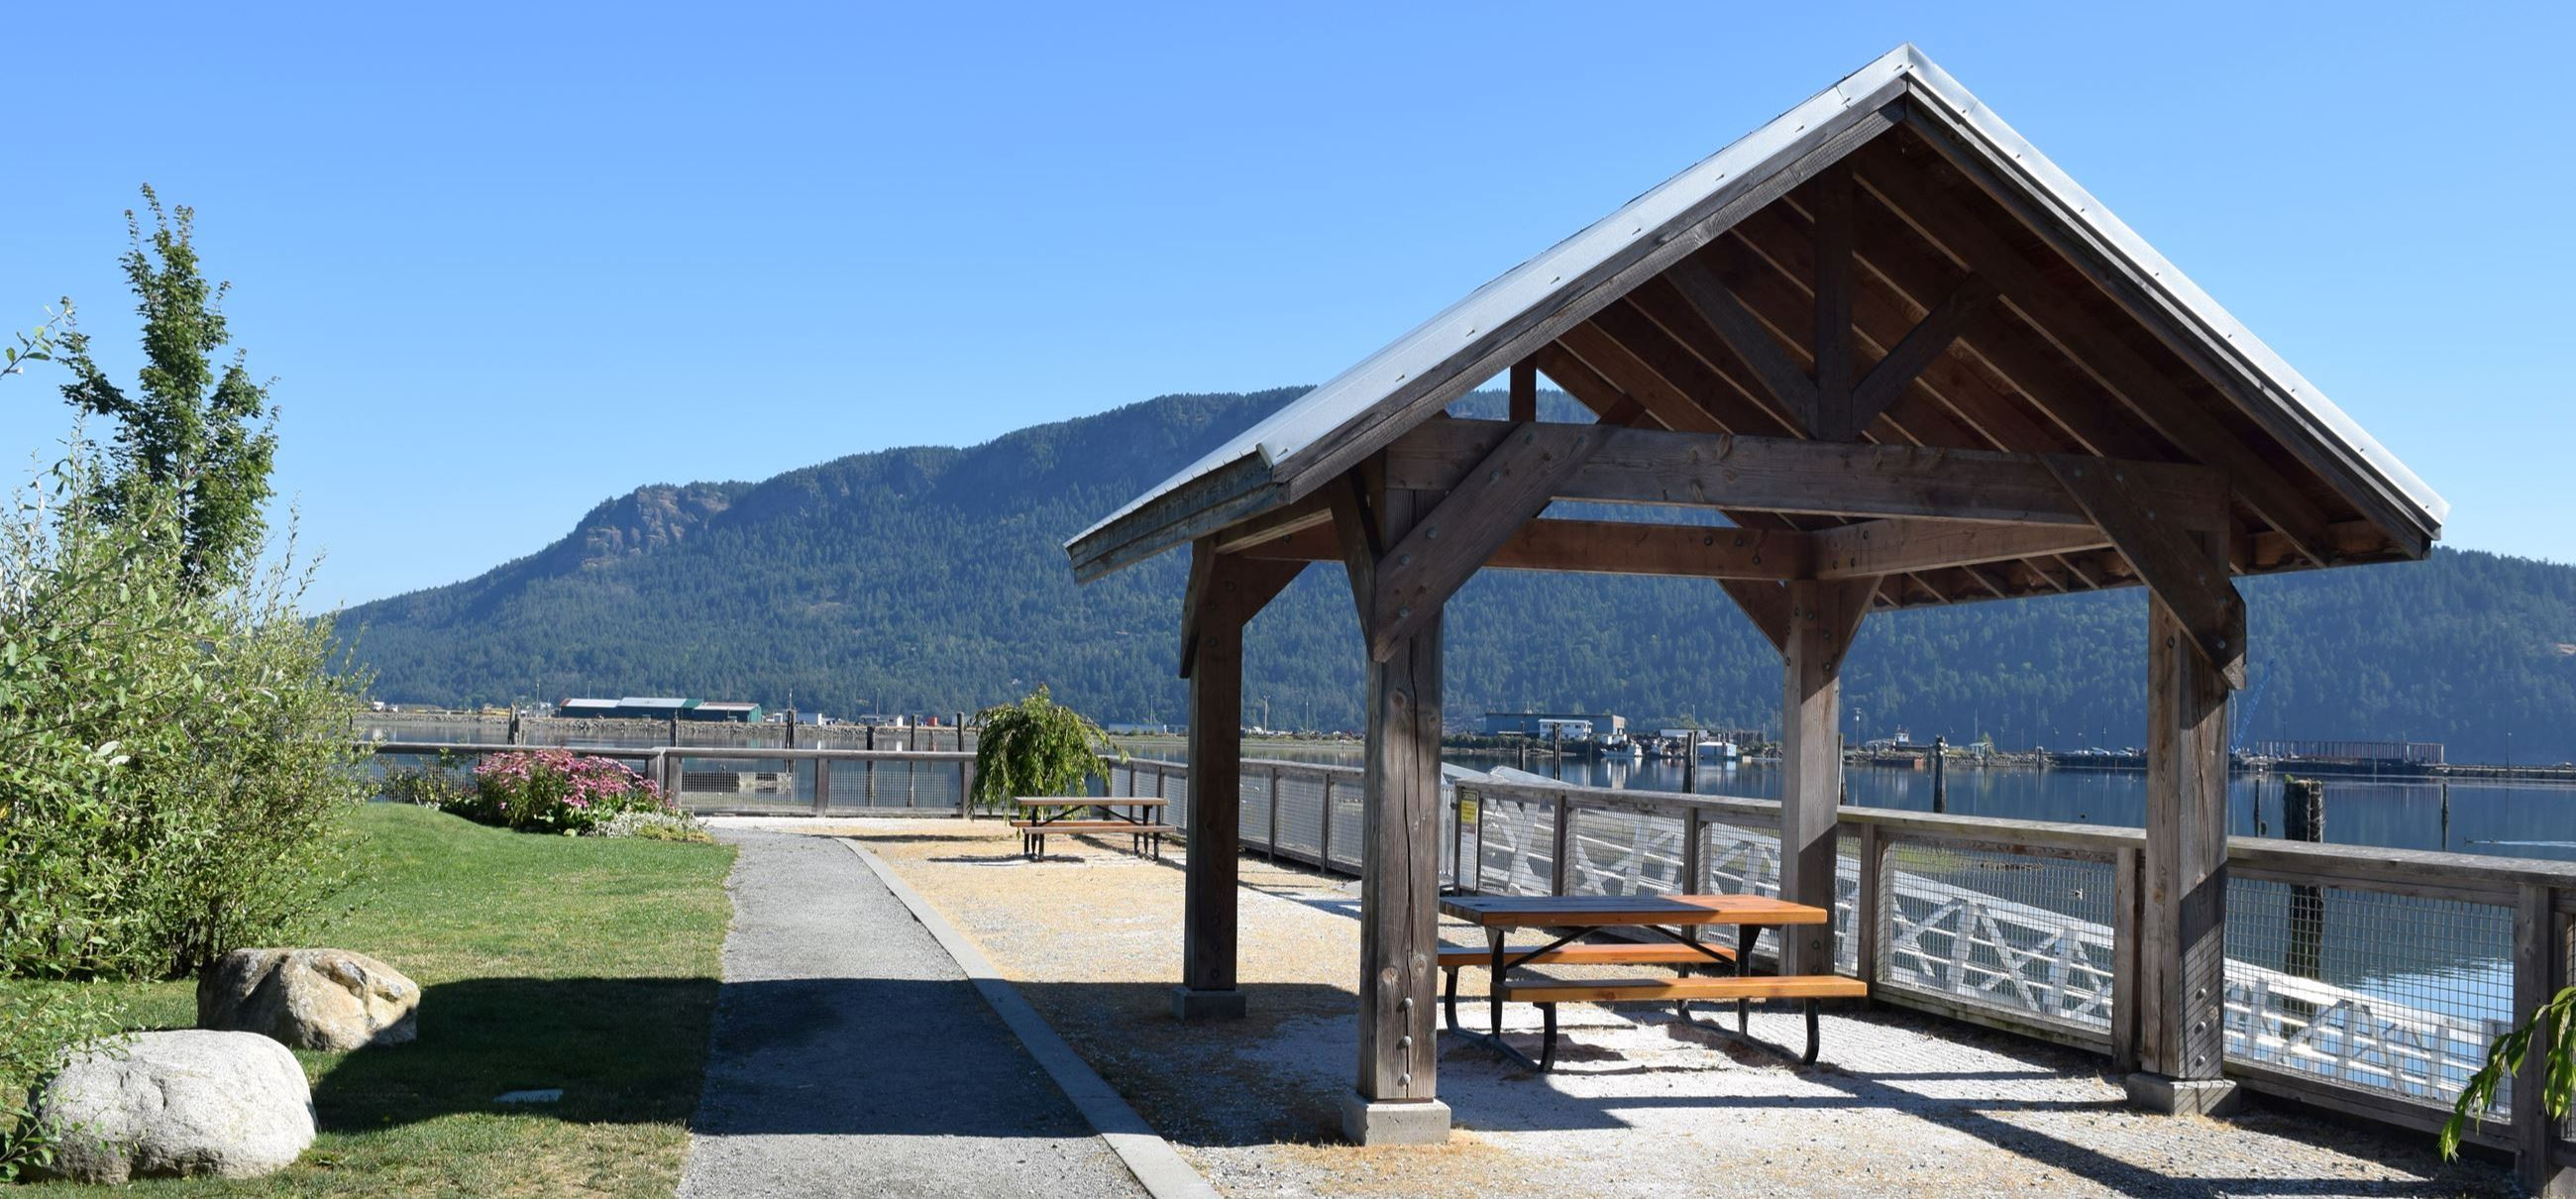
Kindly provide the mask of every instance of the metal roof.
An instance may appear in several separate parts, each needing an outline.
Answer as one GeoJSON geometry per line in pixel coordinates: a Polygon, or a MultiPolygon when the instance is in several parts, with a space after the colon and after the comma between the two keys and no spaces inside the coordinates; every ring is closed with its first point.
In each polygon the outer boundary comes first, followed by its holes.
{"type": "MultiPolygon", "coordinates": [[[[1227,524],[1294,499],[1280,491],[1260,492],[1287,474],[1282,470],[1337,431],[1359,423],[1427,372],[1462,369],[1461,351],[1516,317],[1570,300],[1582,279],[1646,239],[1665,238],[1723,188],[1781,169],[1803,151],[1809,131],[1892,84],[1939,106],[2010,165],[2066,219],[2124,260],[2169,303],[2175,315],[2199,325],[2266,398],[2319,440],[2347,455],[2356,472],[2436,528],[2447,514],[2448,503],[2244,326],[1946,72],[1910,43],[1895,49],[1579,232],[1490,281],[1410,332],[1226,442],[1066,542],[1068,550],[1195,484],[1209,493],[1181,504],[1182,518],[1134,531],[1143,538],[1191,514],[1220,510],[1227,524]]],[[[1491,375],[1450,380],[1452,397],[1491,375]]]]}

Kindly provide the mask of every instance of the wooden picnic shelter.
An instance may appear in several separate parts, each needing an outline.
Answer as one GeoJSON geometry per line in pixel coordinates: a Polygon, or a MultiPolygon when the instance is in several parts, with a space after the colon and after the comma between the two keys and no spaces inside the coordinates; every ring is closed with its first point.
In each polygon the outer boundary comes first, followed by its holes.
{"type": "MultiPolygon", "coordinates": [[[[1368,655],[1359,1060],[1344,1126],[1362,1142],[1444,1139],[1435,1039],[1443,604],[1482,568],[1705,578],[1778,649],[1782,664],[1781,898],[1830,908],[1837,850],[1839,669],[1870,613],[2143,585],[2148,594],[2145,883],[2133,897],[2136,993],[2117,996],[2112,1047],[2138,1103],[2200,1111],[2227,1087],[2221,1079],[2229,696],[2244,680],[2246,620],[2235,577],[2425,557],[2447,505],[2319,392],[1958,83],[1911,45],[1900,47],[1482,288],[1254,426],[1067,543],[1072,569],[1084,582],[1183,545],[1191,553],[1178,665],[1189,681],[1187,910],[1178,1012],[1186,1019],[1243,1012],[1235,965],[1243,627],[1309,563],[1336,562],[1347,572],[1368,655]],[[1586,519],[1547,516],[1557,500],[1715,510],[1726,525],[1586,519]],[[1509,378],[1506,419],[1460,419],[1451,404],[1496,376],[1509,378]],[[1592,411],[1590,422],[1539,420],[1540,375],[1592,411]]],[[[1825,923],[1789,939],[1784,967],[1830,972],[1833,928],[1825,923]]]]}

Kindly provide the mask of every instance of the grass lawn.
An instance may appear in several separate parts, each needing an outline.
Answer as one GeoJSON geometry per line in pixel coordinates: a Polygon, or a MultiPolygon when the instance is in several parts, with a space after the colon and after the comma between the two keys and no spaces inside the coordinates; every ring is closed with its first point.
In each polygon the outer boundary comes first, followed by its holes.
{"type": "MultiPolygon", "coordinates": [[[[321,1137],[291,1170],[253,1183],[159,1182],[133,1189],[228,1194],[670,1194],[686,1157],[687,1121],[697,1102],[730,905],[721,885],[735,854],[729,846],[513,834],[416,807],[378,804],[364,807],[356,821],[374,869],[314,943],[371,954],[405,972],[425,988],[416,1043],[344,1054],[298,1052],[313,1087],[321,1137]],[[507,1090],[563,1088],[560,1104],[506,1109],[490,1101],[507,1090]]],[[[144,1028],[193,1025],[193,982],[133,985],[132,1017],[144,1028]]]]}

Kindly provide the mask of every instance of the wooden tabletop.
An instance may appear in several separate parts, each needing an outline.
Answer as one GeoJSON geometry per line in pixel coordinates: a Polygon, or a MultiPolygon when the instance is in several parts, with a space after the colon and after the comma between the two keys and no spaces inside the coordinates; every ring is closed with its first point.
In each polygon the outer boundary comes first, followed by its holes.
{"type": "Polygon", "coordinates": [[[1168,806],[1169,800],[1161,798],[1143,797],[1015,797],[1013,802],[1023,807],[1051,807],[1116,806],[1157,807],[1168,806]]]}
{"type": "Polygon", "coordinates": [[[1442,913],[1485,928],[1557,926],[1567,927],[1666,926],[1734,924],[1786,925],[1827,923],[1831,916],[1824,909],[1769,897],[1749,895],[1596,896],[1500,896],[1468,895],[1442,898],[1442,913]]]}

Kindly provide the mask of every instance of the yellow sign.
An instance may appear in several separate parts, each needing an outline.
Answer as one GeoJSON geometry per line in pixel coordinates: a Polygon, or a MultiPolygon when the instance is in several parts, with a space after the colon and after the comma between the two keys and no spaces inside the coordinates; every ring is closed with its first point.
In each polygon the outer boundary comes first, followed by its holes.
{"type": "Polygon", "coordinates": [[[1469,798],[1461,798],[1458,802],[1458,819],[1462,825],[1475,823],[1478,819],[1478,805],[1476,800],[1469,798]]]}

